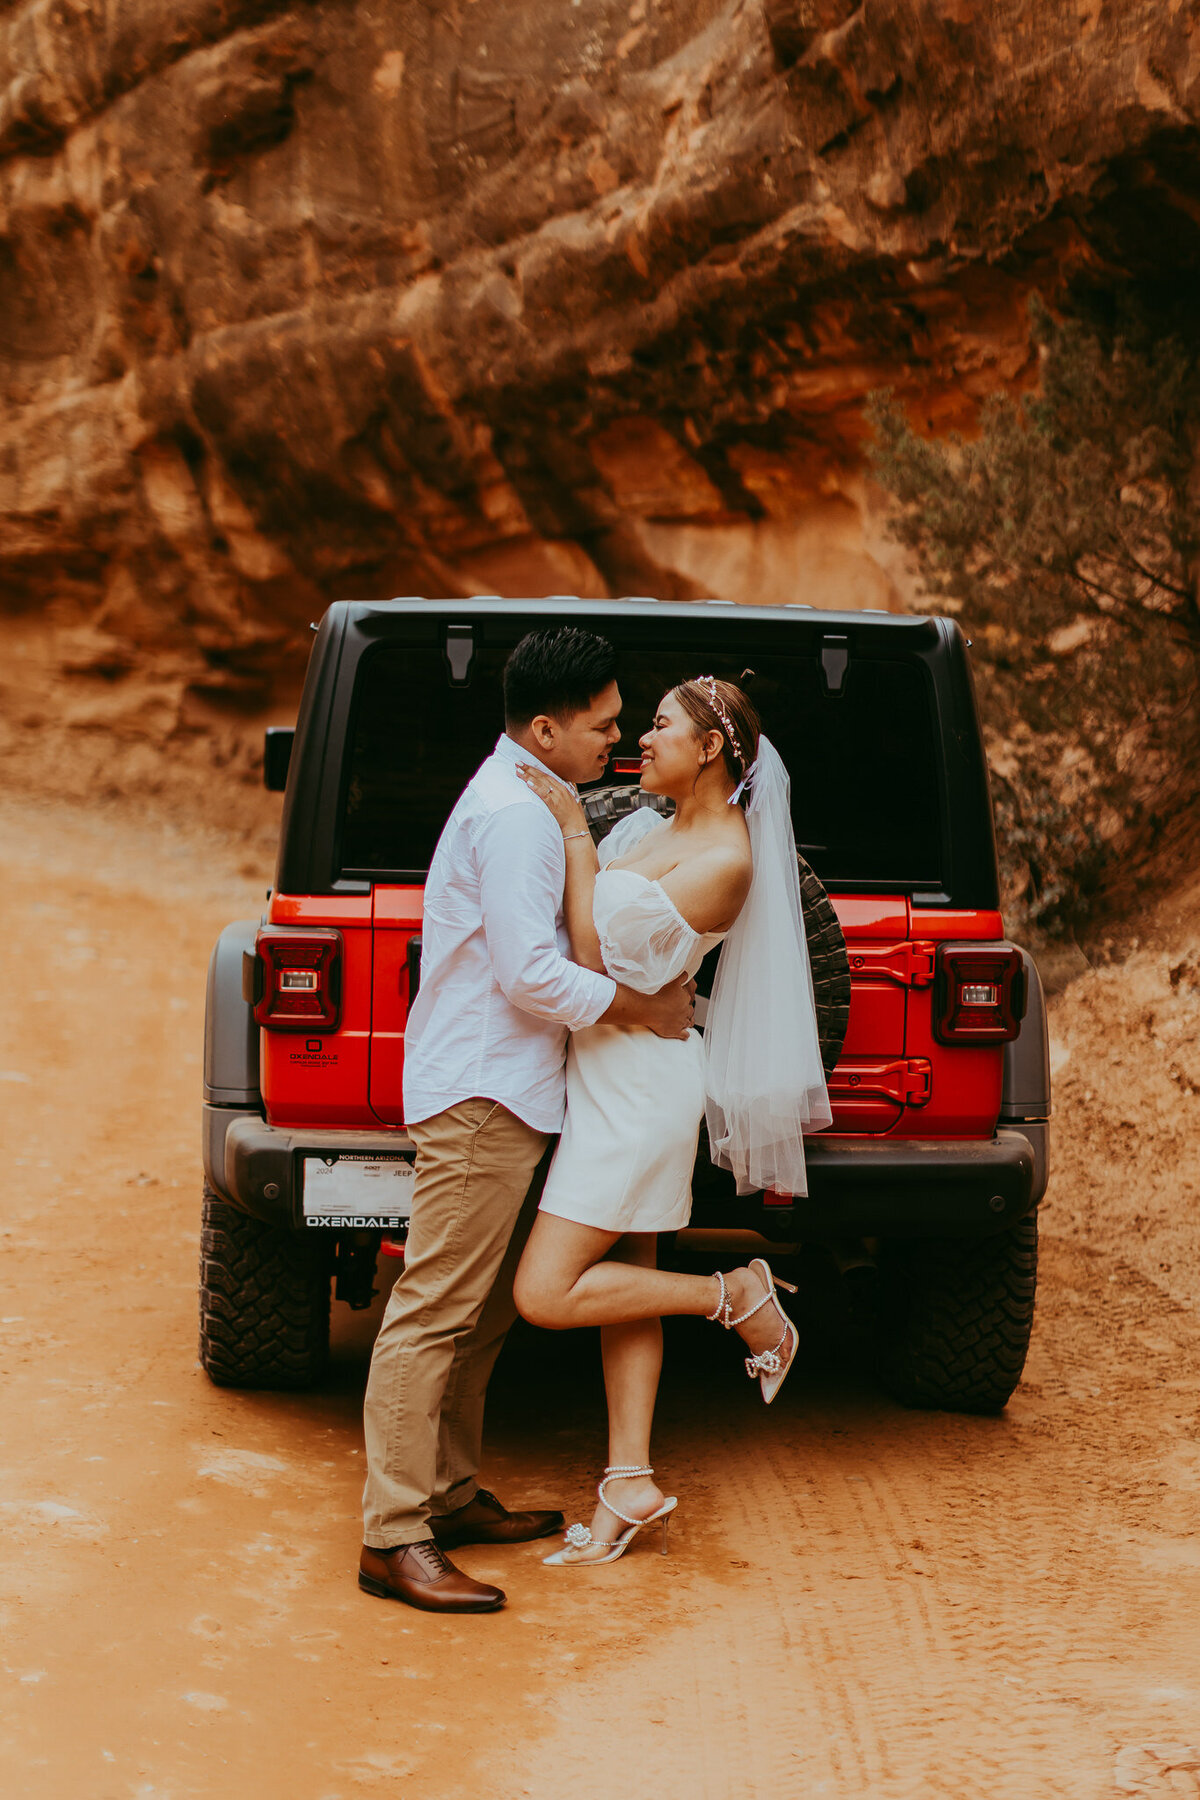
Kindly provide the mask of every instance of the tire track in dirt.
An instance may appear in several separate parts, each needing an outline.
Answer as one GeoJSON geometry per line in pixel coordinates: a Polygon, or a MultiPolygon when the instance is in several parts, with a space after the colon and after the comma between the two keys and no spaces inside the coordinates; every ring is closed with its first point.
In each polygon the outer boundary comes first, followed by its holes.
{"type": "MultiPolygon", "coordinates": [[[[1110,1330],[1106,1295],[1094,1290],[1083,1321],[1073,1298],[1062,1322],[1088,1333],[1069,1347],[1068,1371],[1104,1368],[1111,1349],[1129,1425],[1116,1440],[1107,1409],[1066,1399],[1052,1410],[1023,1395],[1001,1422],[889,1414],[862,1392],[805,1390],[799,1375],[765,1421],[740,1411],[727,1395],[698,1465],[715,1515],[698,1526],[684,1513],[689,1577],[706,1581],[701,1614],[604,1679],[603,1706],[623,1719],[637,1719],[636,1701],[684,1651],[706,1667],[708,1694],[734,1695],[742,1728],[731,1733],[725,1713],[683,1698],[669,1749],[633,1730],[624,1747],[647,1781],[700,1790],[713,1761],[736,1768],[743,1792],[767,1796],[796,1790],[850,1796],[1095,1796],[1111,1793],[1111,1756],[1138,1729],[1139,1701],[1161,1707],[1151,1683],[1130,1690],[1130,1666],[1166,1655],[1188,1670],[1183,1692],[1195,1701],[1200,1664],[1184,1598],[1162,1591],[1148,1606],[1144,1557],[1130,1553],[1129,1521],[1147,1522],[1146,1501],[1161,1480],[1162,1436],[1140,1424],[1143,1402],[1159,1393],[1154,1370],[1140,1363],[1137,1339],[1110,1330]],[[705,1571],[720,1567],[725,1538],[754,1550],[736,1600],[705,1571]],[[775,1672],[761,1690],[744,1686],[746,1666],[775,1672]],[[1127,1454],[1133,1481],[1112,1479],[1127,1454]],[[719,1474],[737,1461],[730,1490],[719,1474]]],[[[561,1783],[572,1764],[567,1723],[539,1751],[523,1792],[539,1793],[553,1766],[561,1783]]],[[[1170,1300],[1142,1292],[1127,1310],[1166,1333],[1185,1323],[1170,1300]]],[[[1181,1534],[1172,1543],[1190,1573],[1190,1603],[1197,1598],[1194,1561],[1181,1534]]],[[[572,1720],[589,1711],[590,1690],[564,1703],[572,1720]]],[[[1045,1366],[1043,1327],[1031,1370],[1033,1385],[1045,1366]]],[[[587,1793],[584,1769],[561,1791],[587,1793]]],[[[604,1604],[620,1604],[621,1594],[605,1584],[604,1604]]]]}
{"type": "MultiPolygon", "coordinates": [[[[1001,1421],[909,1414],[882,1399],[850,1355],[856,1339],[806,1264],[804,1359],[770,1412],[756,1400],[730,1339],[697,1321],[671,1325],[656,1452],[661,1479],[682,1501],[668,1559],[647,1543],[603,1571],[544,1570],[544,1546],[460,1553],[470,1571],[508,1587],[510,1607],[492,1620],[433,1620],[362,1598],[353,1582],[361,1472],[360,1400],[373,1319],[339,1312],[339,1348],[327,1387],[304,1397],[213,1390],[195,1367],[199,1061],[204,959],[220,923],[255,909],[267,876],[243,874],[204,840],[28,812],[1,845],[0,938],[9,950],[0,1068],[29,1078],[0,1084],[0,1126],[11,1160],[0,1206],[8,1294],[1,1313],[0,1792],[34,1800],[350,1799],[388,1792],[458,1800],[605,1800],[613,1793],[687,1800],[1109,1800],[1117,1792],[1182,1793],[1200,1711],[1197,1392],[1200,1334],[1173,1272],[1166,1292],[1150,1258],[1072,1238],[1077,1194],[1056,1185],[1047,1211],[1041,1308],[1026,1380],[1001,1421]]],[[[586,1334],[561,1340],[516,1334],[497,1372],[487,1479],[516,1504],[558,1503],[586,1518],[603,1445],[597,1346],[586,1334]]]]}

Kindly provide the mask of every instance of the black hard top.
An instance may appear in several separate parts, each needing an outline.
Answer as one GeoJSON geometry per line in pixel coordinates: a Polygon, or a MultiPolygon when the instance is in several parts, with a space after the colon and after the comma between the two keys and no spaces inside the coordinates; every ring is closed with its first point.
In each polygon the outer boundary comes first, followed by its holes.
{"type": "Polygon", "coordinates": [[[506,598],[494,595],[476,595],[465,599],[451,600],[406,596],[386,600],[334,602],[324,615],[318,632],[343,625],[371,630],[372,623],[426,617],[445,622],[451,617],[484,618],[511,615],[530,621],[526,629],[536,629],[536,620],[567,620],[583,625],[651,617],[658,621],[676,621],[705,631],[711,619],[733,618],[746,629],[761,624],[777,631],[783,623],[788,630],[806,626],[822,634],[849,630],[927,635],[940,624],[955,626],[932,615],[897,614],[875,609],[832,611],[797,602],[763,608],[717,599],[677,602],[660,601],[652,597],[632,596],[609,599],[588,599],[566,594],[529,598],[506,598]]]}
{"type": "MultiPolygon", "coordinates": [[[[301,705],[282,820],[277,888],[292,895],[363,891],[373,880],[420,880],[421,867],[355,869],[347,862],[342,841],[352,783],[351,741],[362,743],[366,660],[383,645],[413,671],[406,718],[404,691],[396,692],[395,755],[413,749],[428,717],[430,733],[462,739],[461,718],[493,717],[502,659],[525,632],[556,621],[590,627],[609,637],[624,660],[677,670],[671,680],[710,666],[737,679],[742,661],[781,671],[796,693],[789,719],[815,720],[822,709],[844,738],[831,737],[830,783],[847,762],[844,728],[852,713],[837,706],[842,689],[862,704],[873,681],[908,664],[903,680],[922,695],[923,739],[906,755],[906,721],[898,716],[877,755],[863,743],[854,788],[847,788],[842,824],[852,832],[858,812],[867,831],[872,808],[883,807],[892,826],[910,809],[914,831],[933,823],[940,847],[931,882],[877,870],[870,879],[840,880],[837,866],[822,869],[817,853],[809,857],[833,891],[915,891],[923,904],[992,909],[999,900],[988,782],[966,642],[955,621],[939,616],[827,610],[801,605],[752,607],[724,601],[662,602],[640,597],[595,601],[565,594],[525,600],[482,595],[453,601],[413,597],[333,603],[317,627],[301,705]],[[452,681],[448,640],[454,635],[478,656],[483,678],[470,695],[452,681]]],[[[886,697],[861,716],[866,737],[889,710],[886,697]]],[[[807,766],[819,769],[809,736],[807,766]]]]}

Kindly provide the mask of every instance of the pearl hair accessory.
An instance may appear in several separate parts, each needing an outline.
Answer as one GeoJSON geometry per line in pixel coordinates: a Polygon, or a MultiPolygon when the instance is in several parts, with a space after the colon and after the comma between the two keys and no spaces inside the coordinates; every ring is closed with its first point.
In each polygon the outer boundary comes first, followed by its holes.
{"type": "Polygon", "coordinates": [[[695,677],[695,684],[704,690],[706,701],[719,720],[731,747],[743,771],[746,769],[746,759],[728,711],[718,696],[716,690],[715,678],[710,675],[695,677]]]}

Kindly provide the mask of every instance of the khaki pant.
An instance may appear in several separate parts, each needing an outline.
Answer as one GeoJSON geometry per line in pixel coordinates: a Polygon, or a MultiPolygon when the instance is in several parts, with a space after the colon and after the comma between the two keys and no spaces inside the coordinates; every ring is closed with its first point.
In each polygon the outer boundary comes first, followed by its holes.
{"type": "Polygon", "coordinates": [[[529,1192],[549,1140],[495,1102],[475,1097],[409,1128],[416,1150],[416,1177],[405,1264],[392,1292],[374,1349],[364,1407],[367,1477],[364,1493],[364,1543],[379,1550],[429,1537],[429,1519],[468,1503],[476,1493],[486,1386],[513,1317],[512,1280],[541,1186],[529,1192]],[[527,1193],[531,1208],[515,1230],[527,1193]]]}

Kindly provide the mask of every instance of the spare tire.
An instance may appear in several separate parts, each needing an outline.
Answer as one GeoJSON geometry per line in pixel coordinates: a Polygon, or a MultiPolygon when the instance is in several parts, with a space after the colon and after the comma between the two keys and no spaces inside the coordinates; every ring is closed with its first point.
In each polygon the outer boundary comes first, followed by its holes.
{"type": "MultiPolygon", "coordinates": [[[[838,917],[822,882],[802,856],[797,852],[802,908],[812,972],[819,1038],[825,1075],[831,1074],[842,1052],[849,1020],[851,984],[848,953],[838,917]]],[[[582,797],[585,814],[597,845],[621,819],[646,806],[667,817],[673,812],[673,803],[664,797],[644,791],[635,784],[609,783],[591,790],[582,797]]],[[[700,991],[705,994],[710,987],[717,952],[713,952],[699,978],[700,991]]]]}
{"type": "Polygon", "coordinates": [[[851,997],[851,979],[848,952],[838,916],[820,879],[801,855],[797,853],[802,909],[812,973],[819,1037],[825,1074],[829,1077],[840,1058],[848,1027],[851,997]]]}
{"type": "Polygon", "coordinates": [[[598,845],[620,821],[640,809],[649,807],[667,818],[674,813],[674,803],[662,796],[647,792],[635,783],[609,783],[589,790],[580,796],[594,842],[598,845]]]}

